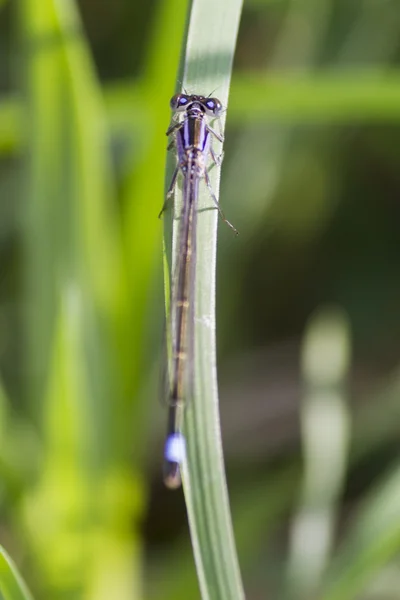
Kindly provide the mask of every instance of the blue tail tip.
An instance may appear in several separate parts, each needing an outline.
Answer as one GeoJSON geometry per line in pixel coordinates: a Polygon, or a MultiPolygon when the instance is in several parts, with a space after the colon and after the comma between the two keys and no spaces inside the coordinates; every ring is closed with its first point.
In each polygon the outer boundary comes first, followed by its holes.
{"type": "Polygon", "coordinates": [[[180,433],[175,433],[170,435],[169,435],[165,443],[164,456],[167,461],[173,463],[182,464],[186,456],[186,442],[184,436],[180,433]]]}

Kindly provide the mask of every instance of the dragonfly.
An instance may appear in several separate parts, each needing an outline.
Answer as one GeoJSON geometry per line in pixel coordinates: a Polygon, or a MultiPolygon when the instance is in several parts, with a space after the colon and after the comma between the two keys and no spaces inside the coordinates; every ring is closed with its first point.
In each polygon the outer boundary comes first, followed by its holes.
{"type": "Polygon", "coordinates": [[[176,148],[177,162],[167,194],[166,200],[159,216],[161,216],[174,193],[179,173],[182,177],[182,211],[180,219],[178,241],[179,253],[172,285],[171,304],[171,334],[172,354],[171,359],[168,424],[164,452],[164,482],[168,488],[178,488],[181,484],[181,467],[186,455],[186,443],[182,430],[184,409],[188,399],[193,395],[194,342],[193,337],[194,329],[193,325],[195,309],[196,230],[200,181],[204,180],[214,204],[224,222],[237,234],[237,230],[225,217],[212,188],[208,170],[211,165],[221,166],[222,156],[215,153],[212,143],[214,139],[223,144],[224,138],[222,132],[218,132],[210,126],[210,121],[220,118],[224,110],[221,102],[216,98],[207,96],[178,93],[171,98],[170,106],[174,114],[171,124],[166,133],[172,139],[167,149],[176,148]]]}

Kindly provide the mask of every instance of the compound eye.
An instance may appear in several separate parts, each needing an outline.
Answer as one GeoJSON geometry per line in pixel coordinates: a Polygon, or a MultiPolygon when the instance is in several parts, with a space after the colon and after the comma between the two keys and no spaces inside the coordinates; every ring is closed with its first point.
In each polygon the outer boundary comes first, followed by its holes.
{"type": "Polygon", "coordinates": [[[171,98],[170,102],[170,106],[172,110],[177,111],[184,110],[184,109],[188,103],[188,98],[186,95],[182,94],[176,94],[171,98]]]}
{"type": "Polygon", "coordinates": [[[221,113],[223,109],[221,102],[216,98],[209,98],[205,101],[205,105],[208,113],[215,116],[219,116],[221,113]]]}

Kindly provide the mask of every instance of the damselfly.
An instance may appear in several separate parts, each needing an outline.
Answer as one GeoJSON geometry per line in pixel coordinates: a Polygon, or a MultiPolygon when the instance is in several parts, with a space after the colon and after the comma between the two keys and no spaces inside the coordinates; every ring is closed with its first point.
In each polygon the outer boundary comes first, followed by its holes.
{"type": "Polygon", "coordinates": [[[183,180],[183,196],[178,243],[179,253],[174,274],[171,298],[171,342],[172,346],[171,359],[168,427],[164,453],[164,481],[169,488],[179,487],[181,483],[180,466],[185,456],[185,440],[182,432],[183,412],[186,401],[193,393],[193,355],[194,351],[193,328],[195,292],[196,244],[196,231],[198,196],[200,180],[204,179],[211,197],[223,220],[237,233],[236,229],[225,218],[212,188],[207,168],[209,163],[221,164],[221,155],[217,155],[212,146],[213,137],[222,143],[224,139],[222,134],[214,130],[208,122],[214,118],[219,118],[223,111],[222,103],[216,98],[184,94],[177,94],[172,97],[170,105],[174,113],[172,122],[167,132],[167,136],[174,136],[167,149],[175,147],[177,154],[177,164],[168,190],[166,202],[161,210],[160,217],[165,208],[169,198],[173,195],[179,172],[183,180]]]}

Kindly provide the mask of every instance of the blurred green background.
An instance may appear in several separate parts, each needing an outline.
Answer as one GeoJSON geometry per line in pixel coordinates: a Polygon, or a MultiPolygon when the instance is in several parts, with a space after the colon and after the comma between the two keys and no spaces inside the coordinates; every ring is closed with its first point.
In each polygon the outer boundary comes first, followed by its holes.
{"type": "MultiPolygon", "coordinates": [[[[394,0],[247,0],[244,7],[234,68],[221,186],[221,202],[228,217],[240,231],[238,239],[220,225],[217,283],[218,362],[222,429],[235,532],[248,600],[265,598],[397,600],[400,596],[400,465],[399,461],[400,385],[400,244],[399,161],[400,77],[396,69],[400,58],[400,4],[394,0]]],[[[183,0],[139,2],[12,0],[0,2],[0,193],[0,271],[0,542],[14,558],[37,599],[192,599],[199,598],[182,495],[164,490],[161,479],[161,460],[166,411],[159,402],[163,338],[162,223],[156,218],[163,202],[166,130],[183,39],[187,5],[183,0]]]]}

